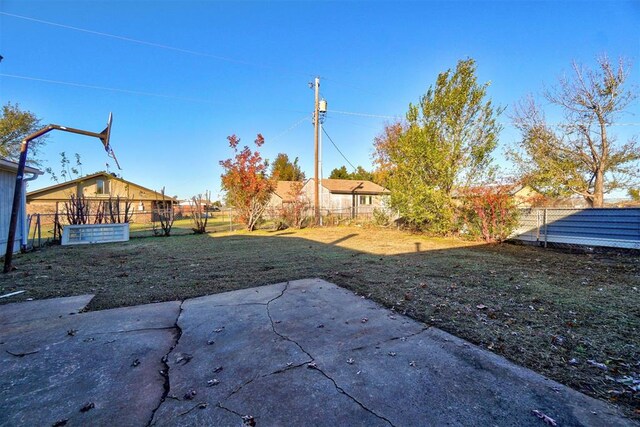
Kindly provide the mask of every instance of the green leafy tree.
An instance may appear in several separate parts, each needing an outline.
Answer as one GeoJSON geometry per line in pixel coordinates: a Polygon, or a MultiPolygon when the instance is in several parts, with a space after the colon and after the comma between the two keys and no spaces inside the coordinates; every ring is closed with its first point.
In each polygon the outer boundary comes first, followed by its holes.
{"type": "Polygon", "coordinates": [[[372,173],[368,171],[361,166],[358,166],[354,172],[349,173],[346,167],[344,165],[339,168],[334,168],[330,174],[329,179],[341,179],[356,180],[373,181],[374,177],[372,173]]]}
{"type": "Polygon", "coordinates": [[[629,189],[628,191],[628,195],[630,196],[632,200],[636,201],[640,201],[640,189],[629,189]]]}
{"type": "Polygon", "coordinates": [[[344,165],[339,168],[334,168],[331,172],[329,176],[329,179],[350,179],[350,175],[346,167],[344,165]]]}
{"type": "Polygon", "coordinates": [[[378,167],[378,174],[383,167],[386,184],[391,191],[391,203],[412,227],[445,234],[455,230],[455,211],[451,196],[454,189],[467,187],[473,182],[478,184],[489,179],[493,173],[491,152],[495,149],[501,127],[496,121],[502,109],[494,107],[487,95],[489,83],[479,84],[476,77],[476,65],[474,59],[460,60],[455,69],[438,74],[435,86],[430,87],[417,105],[410,104],[405,121],[388,125],[380,136],[374,140],[375,150],[374,159],[378,167]]]}
{"type": "Polygon", "coordinates": [[[271,178],[274,179],[286,181],[302,181],[305,179],[305,175],[298,164],[298,158],[296,157],[293,162],[290,161],[288,155],[280,152],[272,164],[271,171],[271,178]]]}
{"type": "Polygon", "coordinates": [[[552,126],[547,123],[544,114],[531,96],[518,104],[514,110],[513,121],[523,136],[518,145],[510,150],[510,157],[516,164],[527,183],[545,195],[553,196],[580,195],[593,207],[603,207],[605,194],[616,189],[628,189],[638,182],[638,169],[640,157],[640,148],[636,136],[624,142],[618,142],[609,128],[622,114],[637,95],[631,88],[625,87],[630,70],[623,60],[619,61],[617,67],[605,57],[601,57],[595,70],[588,69],[574,62],[572,78],[562,77],[557,86],[545,91],[544,98],[553,107],[558,107],[563,117],[560,125],[552,126]]]}
{"type": "MultiPolygon", "coordinates": [[[[41,121],[34,113],[21,110],[18,104],[13,104],[9,102],[2,107],[2,113],[0,117],[0,157],[15,161],[19,159],[21,141],[27,136],[42,128],[41,121]]],[[[29,147],[29,156],[28,161],[33,164],[38,164],[37,159],[34,158],[37,154],[39,148],[45,141],[48,135],[44,135],[30,142],[29,147]]]]}

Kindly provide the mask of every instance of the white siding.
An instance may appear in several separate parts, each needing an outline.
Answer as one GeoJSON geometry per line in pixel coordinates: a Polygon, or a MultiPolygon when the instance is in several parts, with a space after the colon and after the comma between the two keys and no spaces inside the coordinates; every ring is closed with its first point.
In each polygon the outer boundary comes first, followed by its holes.
{"type": "MultiPolygon", "coordinates": [[[[4,170],[0,170],[0,252],[4,255],[6,248],[9,225],[14,192],[15,186],[16,176],[15,172],[11,172],[4,170]]],[[[22,228],[20,223],[18,223],[14,242],[14,253],[20,250],[20,242],[22,234],[22,228]]],[[[21,216],[25,206],[21,206],[20,214],[21,216]]]]}

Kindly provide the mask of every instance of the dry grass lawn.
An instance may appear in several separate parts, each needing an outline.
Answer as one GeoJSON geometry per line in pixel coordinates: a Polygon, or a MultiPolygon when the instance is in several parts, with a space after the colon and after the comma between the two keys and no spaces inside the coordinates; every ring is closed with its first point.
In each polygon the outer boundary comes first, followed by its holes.
{"type": "Polygon", "coordinates": [[[390,230],[361,227],[336,227],[277,232],[229,233],[133,239],[129,243],[68,247],[53,247],[15,257],[16,271],[0,277],[2,294],[16,290],[27,290],[21,296],[0,300],[4,303],[31,298],[43,298],[91,293],[97,294],[88,309],[94,310],[159,301],[174,300],[308,277],[320,277],[366,296],[398,311],[459,336],[585,393],[618,404],[628,415],[640,418],[640,258],[638,254],[610,253],[581,253],[514,245],[479,245],[455,240],[437,239],[390,230]]]}

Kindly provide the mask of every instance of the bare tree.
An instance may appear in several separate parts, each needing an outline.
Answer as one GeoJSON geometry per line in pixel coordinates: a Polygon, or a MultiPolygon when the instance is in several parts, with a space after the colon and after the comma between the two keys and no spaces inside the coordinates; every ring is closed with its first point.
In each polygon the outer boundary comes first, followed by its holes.
{"type": "Polygon", "coordinates": [[[205,234],[209,214],[207,211],[211,205],[211,195],[210,191],[205,191],[204,195],[200,194],[192,197],[190,201],[191,213],[191,218],[193,225],[192,229],[195,234],[205,234]]]}
{"type": "Polygon", "coordinates": [[[565,76],[559,79],[558,85],[544,91],[544,98],[562,111],[562,122],[556,126],[549,125],[535,100],[530,97],[517,105],[512,116],[516,127],[523,133],[518,149],[510,150],[510,157],[519,167],[526,181],[541,192],[553,196],[574,194],[583,196],[591,207],[602,207],[605,194],[615,189],[628,188],[638,179],[638,162],[640,158],[640,149],[636,136],[621,144],[608,130],[635,99],[637,95],[633,88],[625,87],[629,73],[629,65],[621,58],[616,65],[611,63],[605,55],[598,59],[598,66],[594,71],[574,62],[572,78],[565,76]]]}

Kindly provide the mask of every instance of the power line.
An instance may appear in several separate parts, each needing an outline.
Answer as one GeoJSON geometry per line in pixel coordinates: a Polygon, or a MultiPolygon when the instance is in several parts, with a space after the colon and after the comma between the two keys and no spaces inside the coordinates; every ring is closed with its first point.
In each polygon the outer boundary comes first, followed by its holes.
{"type": "Polygon", "coordinates": [[[347,158],[338,147],[331,138],[326,131],[326,130],[323,125],[322,130],[324,134],[325,134],[332,144],[344,159],[353,169],[355,171],[357,171],[357,169],[347,158]]]}
{"type": "Polygon", "coordinates": [[[136,95],[151,96],[172,99],[176,99],[194,102],[209,103],[215,104],[214,102],[202,99],[183,97],[156,93],[109,87],[85,84],[81,83],[56,80],[39,78],[35,77],[17,75],[2,73],[0,73],[0,77],[6,77],[34,81],[57,84],[85,88],[132,94],[136,95]]]}
{"type": "Polygon", "coordinates": [[[333,113],[347,115],[358,116],[375,118],[396,119],[399,117],[397,116],[379,115],[375,114],[365,113],[356,112],[352,112],[333,110],[328,110],[328,113],[333,113]]]}
{"type": "Polygon", "coordinates": [[[281,138],[283,136],[297,127],[302,123],[307,120],[309,120],[309,117],[310,116],[306,115],[297,121],[287,129],[282,132],[275,137],[270,141],[271,143],[275,142],[281,138]]]}
{"type": "Polygon", "coordinates": [[[197,51],[148,41],[89,29],[63,24],[6,12],[0,12],[0,15],[3,15],[24,20],[52,26],[95,35],[119,40],[138,44],[198,56],[205,57],[227,62],[267,69],[285,71],[292,74],[298,74],[307,76],[313,76],[314,74],[277,67],[224,56],[216,55],[205,52],[197,51]]]}
{"type": "MultiPolygon", "coordinates": [[[[229,105],[213,101],[207,99],[184,97],[166,94],[118,88],[65,81],[49,79],[2,73],[0,73],[0,77],[5,77],[33,81],[77,87],[84,88],[130,94],[137,95],[179,100],[213,105],[230,107],[229,105]]],[[[278,109],[270,108],[273,110],[301,113],[302,111],[298,110],[278,109]]]]}

